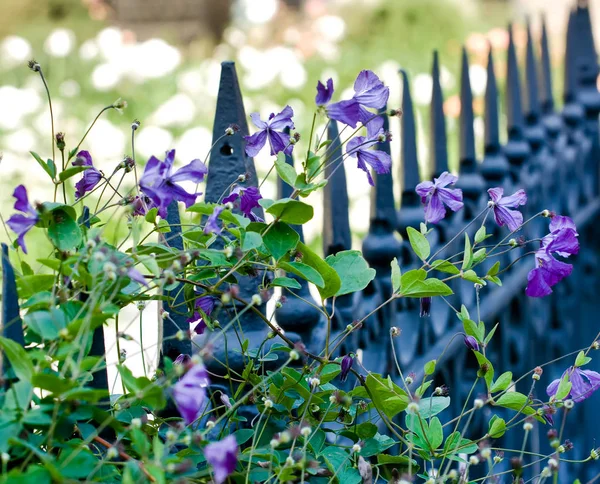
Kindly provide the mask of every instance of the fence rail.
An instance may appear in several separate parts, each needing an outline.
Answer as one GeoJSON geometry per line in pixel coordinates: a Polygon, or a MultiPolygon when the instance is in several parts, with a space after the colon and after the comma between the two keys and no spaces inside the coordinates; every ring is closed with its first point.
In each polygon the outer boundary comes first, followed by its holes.
{"type": "MultiPolygon", "coordinates": [[[[498,322],[497,343],[489,350],[499,363],[519,376],[535,366],[590,342],[600,327],[595,317],[600,309],[600,301],[594,289],[598,286],[600,197],[599,176],[600,149],[599,132],[600,94],[595,84],[599,71],[588,7],[581,4],[571,11],[568,23],[565,59],[563,106],[559,111],[553,98],[548,39],[544,26],[540,42],[540,62],[536,58],[536,44],[528,27],[524,85],[522,84],[511,27],[508,50],[505,100],[507,143],[500,142],[499,97],[491,51],[487,65],[488,80],[485,96],[485,132],[483,160],[477,160],[473,124],[474,118],[466,49],[462,51],[459,180],[465,199],[465,208],[437,225],[432,235],[439,247],[447,242],[487,204],[487,188],[500,185],[508,192],[524,187],[528,195],[525,218],[546,208],[573,217],[579,230],[582,249],[571,278],[556,287],[554,294],[541,300],[525,298],[524,291],[532,261],[506,258],[505,263],[515,262],[504,276],[504,286],[481,290],[481,319],[490,325],[498,322]]],[[[350,323],[367,315],[390,295],[390,261],[396,256],[405,269],[417,267],[418,262],[407,244],[406,229],[422,222],[423,211],[414,189],[420,180],[414,115],[408,73],[400,72],[403,91],[401,130],[401,172],[376,176],[372,191],[370,229],[362,244],[365,259],[377,272],[376,278],[363,292],[338,298],[333,328],[339,333],[350,323]],[[399,198],[394,192],[393,176],[401,178],[402,191],[399,198]]],[[[465,397],[469,389],[463,388],[466,374],[478,371],[456,334],[463,328],[445,302],[435,301],[429,318],[420,318],[418,300],[396,300],[366,320],[362,329],[353,333],[340,348],[340,354],[360,350],[362,365],[369,370],[399,377],[392,359],[389,332],[392,325],[401,328],[402,336],[392,340],[403,369],[421,376],[424,363],[445,353],[436,378],[465,397]]],[[[217,141],[210,158],[205,200],[213,203],[243,173],[250,173],[249,184],[258,184],[253,160],[245,155],[243,136],[248,134],[247,118],[233,62],[223,62],[212,138],[217,141]],[[240,126],[240,133],[223,139],[222,134],[231,123],[240,126]]],[[[299,298],[290,298],[275,314],[276,320],[292,341],[301,341],[310,349],[322,349],[325,336],[325,322],[312,300],[307,283],[300,280],[299,298]]],[[[348,195],[344,169],[332,174],[324,194],[323,250],[326,255],[351,248],[348,195]]],[[[438,52],[433,53],[433,87],[430,116],[430,169],[436,175],[448,170],[447,138],[440,81],[438,52]]],[[[595,444],[594,437],[600,427],[597,394],[594,402],[578,407],[572,418],[578,422],[573,459],[584,457],[595,444]]],[[[231,331],[213,344],[214,360],[207,365],[213,374],[225,374],[221,362],[240,373],[244,366],[239,338],[231,331]]],[[[19,320],[16,287],[6,249],[3,245],[3,321],[19,320]]],[[[248,311],[240,321],[251,346],[258,347],[269,331],[258,316],[248,311]]],[[[474,312],[478,295],[471,282],[453,281],[454,293],[447,302],[455,306],[464,304],[474,312]]],[[[174,358],[180,354],[193,352],[191,342],[166,337],[161,354],[174,358]]],[[[172,227],[168,244],[183,249],[178,208],[171,206],[167,218],[172,227]]],[[[185,315],[170,312],[176,324],[164,320],[162,337],[173,336],[179,327],[187,327],[185,315]]],[[[256,291],[261,278],[240,277],[240,296],[250,298],[256,291]]],[[[535,221],[524,228],[528,239],[541,238],[547,230],[546,220],[535,221]]],[[[23,344],[23,329],[20,323],[4,327],[4,335],[23,344]]],[[[328,126],[330,150],[340,149],[336,123],[328,126]]],[[[103,329],[99,327],[95,339],[102,354],[103,329]]],[[[279,188],[281,196],[289,196],[289,187],[282,183],[279,188]]],[[[545,438],[538,429],[533,449],[545,438]]],[[[487,224],[487,233],[499,233],[493,223],[487,224]]],[[[545,371],[557,377],[559,369],[550,367],[545,371]]],[[[378,147],[390,154],[389,141],[378,147]]],[[[528,394],[527,380],[517,389],[528,394]]],[[[106,388],[106,375],[95,383],[106,388]]]]}

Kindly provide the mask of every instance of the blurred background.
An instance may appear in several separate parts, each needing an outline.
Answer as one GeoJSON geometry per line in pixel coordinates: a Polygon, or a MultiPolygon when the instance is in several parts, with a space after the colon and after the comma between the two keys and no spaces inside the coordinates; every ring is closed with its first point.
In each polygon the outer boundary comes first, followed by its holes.
{"type": "MultiPolygon", "coordinates": [[[[289,103],[294,109],[297,129],[306,137],[312,117],[316,81],[332,77],[336,87],[335,99],[351,95],[354,78],[361,69],[373,69],[391,89],[389,107],[400,107],[399,67],[409,71],[418,119],[419,151],[423,177],[429,176],[427,167],[428,105],[432,93],[430,72],[433,48],[440,52],[452,167],[457,163],[457,118],[460,111],[458,70],[461,45],[465,43],[471,58],[470,78],[474,94],[478,148],[482,151],[482,114],[488,44],[494,48],[497,74],[501,88],[504,80],[508,20],[515,21],[516,45],[523,51],[525,40],[524,20],[529,16],[535,36],[539,35],[541,15],[545,13],[549,27],[557,97],[562,85],[561,65],[564,49],[564,29],[571,0],[111,0],[3,0],[0,21],[0,167],[0,206],[5,219],[12,210],[12,188],[24,182],[35,199],[44,200],[53,193],[44,172],[27,152],[36,150],[45,160],[50,154],[50,121],[44,89],[38,75],[27,69],[27,61],[35,57],[44,69],[53,98],[56,130],[66,132],[67,148],[75,146],[99,110],[121,97],[129,103],[123,115],[111,110],[98,121],[82,148],[90,151],[98,167],[109,173],[130,149],[130,122],[137,117],[142,123],[135,142],[138,162],[143,163],[151,155],[162,156],[166,150],[175,147],[179,164],[205,156],[211,144],[213,117],[222,60],[236,60],[247,112],[259,111],[263,117],[289,103]]],[[[351,221],[358,243],[368,224],[368,188],[363,173],[347,165],[352,203],[351,221]]],[[[318,215],[308,226],[307,238],[317,245],[321,224],[318,215]]],[[[394,162],[399,162],[398,125],[392,123],[394,162]]],[[[270,159],[266,151],[256,159],[259,172],[266,173],[270,159]]],[[[265,184],[264,196],[274,196],[274,184],[265,184]]],[[[591,14],[600,14],[600,0],[597,6],[591,14]]]]}

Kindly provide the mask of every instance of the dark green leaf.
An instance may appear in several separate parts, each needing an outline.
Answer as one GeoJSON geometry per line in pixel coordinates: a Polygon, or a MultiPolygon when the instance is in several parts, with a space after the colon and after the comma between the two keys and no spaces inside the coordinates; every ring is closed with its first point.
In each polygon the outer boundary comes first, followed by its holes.
{"type": "Polygon", "coordinates": [[[52,217],[48,229],[48,236],[56,248],[62,251],[72,250],[78,247],[82,241],[82,234],[78,224],[74,218],[70,216],[67,212],[61,209],[57,209],[52,212],[52,217]]]}
{"type": "Polygon", "coordinates": [[[288,272],[291,272],[296,275],[312,283],[321,288],[323,288],[325,284],[323,278],[319,272],[312,267],[306,264],[298,262],[281,262],[279,265],[280,268],[288,272]]]}
{"type": "Polygon", "coordinates": [[[270,228],[263,237],[263,242],[265,246],[276,260],[278,260],[285,256],[286,254],[295,249],[300,239],[299,234],[291,227],[287,224],[282,222],[277,222],[270,228]]]}
{"type": "Polygon", "coordinates": [[[433,417],[429,423],[429,427],[427,431],[427,439],[430,446],[431,450],[435,450],[442,444],[443,440],[443,429],[440,421],[437,417],[433,417]]]}
{"type": "Polygon", "coordinates": [[[52,308],[48,311],[35,311],[27,313],[24,318],[24,322],[32,331],[36,333],[44,339],[49,340],[58,339],[60,330],[66,327],[66,318],[64,313],[60,310],[56,308],[52,308]]]}
{"type": "Polygon", "coordinates": [[[61,182],[63,182],[71,177],[88,169],[92,167],[88,166],[76,166],[74,167],[68,168],[63,171],[59,174],[59,178],[61,182]]]}
{"type": "Polygon", "coordinates": [[[19,296],[24,299],[27,299],[40,292],[50,290],[54,285],[56,278],[50,274],[38,274],[30,276],[22,276],[17,279],[17,285],[19,296]]]}
{"type": "Polygon", "coordinates": [[[425,398],[422,399],[418,402],[419,406],[419,413],[422,418],[429,418],[436,415],[441,412],[445,409],[450,405],[450,397],[436,396],[435,397],[425,398]]]}
{"type": "Polygon", "coordinates": [[[331,267],[319,256],[305,244],[299,241],[297,249],[302,255],[302,262],[312,267],[320,273],[324,281],[324,286],[319,288],[319,291],[321,298],[326,299],[336,295],[341,286],[341,281],[336,271],[331,267]]]}
{"type": "Polygon", "coordinates": [[[293,166],[292,166],[286,162],[286,158],[284,153],[280,152],[277,157],[277,159],[275,162],[275,167],[278,174],[281,179],[285,182],[292,187],[294,187],[297,176],[297,174],[293,166]]]}
{"type": "Polygon", "coordinates": [[[300,289],[301,287],[300,283],[296,280],[292,278],[286,277],[278,277],[272,280],[271,284],[272,286],[287,287],[291,289],[300,289]]]}
{"type": "Polygon", "coordinates": [[[241,249],[245,252],[255,249],[261,246],[263,242],[262,238],[260,234],[256,232],[244,232],[242,239],[242,244],[241,249]]]}
{"type": "Polygon", "coordinates": [[[15,374],[19,380],[29,382],[33,375],[33,365],[23,347],[14,341],[10,339],[0,336],[0,346],[4,352],[6,357],[10,363],[15,374]]]}
{"type": "Polygon", "coordinates": [[[494,375],[494,369],[491,363],[484,355],[477,351],[473,351],[476,357],[480,366],[480,368],[478,372],[478,376],[483,377],[486,382],[486,387],[487,385],[488,391],[490,389],[493,381],[494,375]]]}
{"type": "Polygon", "coordinates": [[[368,389],[369,395],[376,407],[388,417],[392,418],[405,409],[409,403],[409,399],[405,391],[400,388],[399,386],[392,382],[391,378],[384,379],[381,375],[372,373],[367,376],[366,383],[366,388],[368,389]]]}
{"type": "Polygon", "coordinates": [[[266,209],[266,212],[274,216],[279,221],[300,225],[305,223],[312,219],[314,214],[314,211],[312,206],[300,201],[288,198],[284,198],[275,202],[266,209]]]}

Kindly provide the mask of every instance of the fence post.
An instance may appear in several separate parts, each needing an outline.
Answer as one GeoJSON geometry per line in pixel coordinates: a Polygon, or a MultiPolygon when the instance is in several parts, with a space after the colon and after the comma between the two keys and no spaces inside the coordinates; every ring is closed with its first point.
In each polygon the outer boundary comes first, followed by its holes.
{"type": "Polygon", "coordinates": [[[430,164],[433,171],[433,176],[438,178],[441,173],[449,170],[448,164],[447,143],[446,125],[443,107],[444,100],[440,80],[439,56],[437,50],[434,50],[433,55],[432,78],[432,95],[430,107],[430,164]]]}

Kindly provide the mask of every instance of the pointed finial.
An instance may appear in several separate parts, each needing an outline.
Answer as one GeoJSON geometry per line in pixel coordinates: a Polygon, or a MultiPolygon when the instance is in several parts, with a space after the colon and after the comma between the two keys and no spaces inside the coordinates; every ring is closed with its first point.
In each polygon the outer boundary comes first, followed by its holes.
{"type": "Polygon", "coordinates": [[[529,123],[534,122],[539,118],[540,112],[540,105],[538,95],[539,86],[538,81],[537,65],[535,56],[533,39],[529,19],[526,24],[527,39],[526,50],[526,76],[527,112],[527,116],[529,119],[529,123]]]}
{"type": "Polygon", "coordinates": [[[329,180],[324,190],[323,239],[323,249],[326,256],[351,248],[352,240],[349,219],[349,206],[346,176],[342,159],[342,150],[337,123],[332,120],[328,127],[328,138],[331,142],[327,149],[327,161],[325,167],[325,177],[329,180]]]}
{"type": "Polygon", "coordinates": [[[485,129],[485,140],[484,155],[481,166],[481,172],[483,177],[490,183],[501,184],[503,180],[510,168],[501,148],[499,134],[499,124],[498,93],[493,60],[493,52],[490,44],[488,57],[487,72],[487,82],[485,94],[485,111],[484,115],[485,129]]]}
{"type": "Polygon", "coordinates": [[[469,76],[469,67],[467,54],[465,46],[462,50],[461,75],[460,102],[461,102],[460,121],[459,158],[460,160],[460,172],[467,171],[471,173],[476,167],[475,140],[473,122],[474,124],[473,99],[469,76]]]}
{"type": "Polygon", "coordinates": [[[552,78],[550,54],[545,16],[542,16],[541,29],[541,87],[542,99],[541,97],[542,105],[541,107],[544,114],[548,114],[554,112],[553,85],[552,78]]]}
{"type": "Polygon", "coordinates": [[[431,163],[434,176],[438,176],[445,171],[448,171],[448,160],[447,143],[446,126],[443,105],[444,101],[440,81],[440,72],[438,54],[437,49],[434,53],[432,72],[432,98],[430,108],[430,143],[431,163]]]}
{"type": "MultiPolygon", "coordinates": [[[[254,160],[245,154],[245,142],[243,137],[249,134],[244,106],[234,62],[228,61],[221,64],[221,75],[214,122],[213,135],[213,140],[222,139],[212,148],[208,170],[205,199],[206,202],[217,202],[225,191],[235,182],[239,175],[248,174],[249,178],[246,186],[258,186],[254,160]],[[236,125],[240,128],[238,132],[231,136],[222,137],[226,129],[232,125],[236,125]]],[[[263,218],[262,208],[256,208],[256,214],[263,218]]]]}
{"type": "Polygon", "coordinates": [[[404,194],[414,194],[414,190],[416,186],[420,181],[419,169],[417,153],[415,120],[414,116],[413,105],[410,90],[408,75],[404,70],[400,70],[403,80],[402,100],[401,137],[401,174],[403,195],[402,196],[402,206],[414,200],[418,204],[418,197],[406,196],[404,194]]]}
{"type": "Polygon", "coordinates": [[[565,103],[569,103],[575,100],[577,89],[576,49],[575,40],[575,12],[571,11],[569,15],[566,34],[566,38],[564,64],[563,99],[565,103]]]}
{"type": "Polygon", "coordinates": [[[507,60],[506,108],[509,133],[521,136],[524,124],[521,97],[520,77],[513,35],[512,23],[508,25],[509,36],[509,40],[507,60]]]}
{"type": "Polygon", "coordinates": [[[598,59],[595,46],[589,8],[587,2],[579,2],[575,11],[575,36],[577,48],[575,52],[576,58],[576,66],[578,74],[578,84],[580,85],[591,78],[595,80],[598,74],[598,59]]]}
{"type": "MultiPolygon", "coordinates": [[[[379,175],[373,174],[375,186],[371,189],[371,214],[372,224],[374,220],[385,223],[391,228],[395,228],[397,224],[397,218],[395,205],[393,179],[392,173],[379,175]]],[[[378,143],[376,149],[391,155],[390,142],[387,135],[385,141],[378,143]]],[[[387,105],[381,115],[383,119],[383,127],[385,133],[389,132],[389,120],[387,114],[387,105]]]]}

